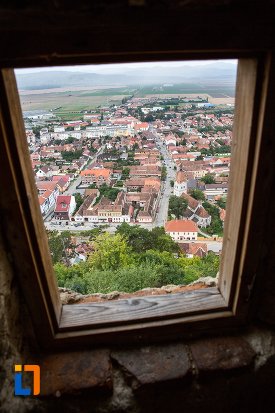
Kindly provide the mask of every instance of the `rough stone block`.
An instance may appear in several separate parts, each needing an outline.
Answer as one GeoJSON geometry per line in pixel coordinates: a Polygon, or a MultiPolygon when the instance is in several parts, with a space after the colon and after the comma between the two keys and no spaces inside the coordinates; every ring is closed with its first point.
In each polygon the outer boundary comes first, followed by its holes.
{"type": "Polygon", "coordinates": [[[199,372],[209,372],[228,371],[232,369],[243,368],[248,366],[252,363],[255,356],[255,352],[246,341],[238,337],[220,337],[218,338],[200,340],[190,345],[192,354],[199,372]]]}
{"type": "Polygon", "coordinates": [[[90,389],[103,389],[107,390],[112,388],[112,372],[108,350],[95,350],[93,351],[72,352],[58,353],[46,356],[39,361],[41,373],[41,396],[52,395],[59,396],[65,393],[72,393],[90,389]]]}
{"type": "Polygon", "coordinates": [[[187,378],[191,371],[191,366],[188,355],[186,346],[183,344],[172,344],[174,345],[154,346],[150,346],[122,351],[112,352],[111,357],[125,370],[126,374],[132,378],[131,382],[133,388],[136,389],[144,385],[148,385],[180,379],[187,378]]]}

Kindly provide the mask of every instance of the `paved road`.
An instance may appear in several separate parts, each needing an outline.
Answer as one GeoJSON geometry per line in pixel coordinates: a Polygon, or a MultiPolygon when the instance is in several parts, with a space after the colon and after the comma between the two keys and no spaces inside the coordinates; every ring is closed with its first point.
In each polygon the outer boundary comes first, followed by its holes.
{"type": "Polygon", "coordinates": [[[175,165],[169,153],[168,152],[166,147],[158,136],[157,133],[152,130],[150,131],[155,135],[156,141],[159,146],[161,154],[163,157],[163,164],[167,170],[167,175],[166,179],[163,183],[161,198],[159,204],[159,211],[156,216],[156,218],[154,222],[154,226],[164,226],[167,220],[168,212],[169,197],[173,194],[173,189],[170,184],[170,180],[175,180],[176,172],[174,169],[175,165]]]}
{"type": "Polygon", "coordinates": [[[220,252],[222,249],[222,242],[216,241],[212,241],[207,240],[203,241],[196,241],[198,242],[202,242],[207,244],[207,249],[208,251],[212,251],[216,253],[220,252]]]}
{"type": "MultiPolygon", "coordinates": [[[[82,225],[76,226],[75,223],[71,222],[70,221],[68,225],[66,225],[65,221],[60,224],[53,221],[54,222],[44,222],[46,229],[52,230],[56,230],[61,232],[64,231],[81,231],[90,230],[94,228],[100,228],[102,224],[93,224],[88,222],[82,223],[85,225],[82,225]]],[[[114,233],[119,225],[121,224],[118,223],[108,223],[108,227],[103,229],[111,233],[114,233]]],[[[134,225],[138,225],[144,228],[151,230],[153,226],[153,224],[145,224],[141,223],[139,224],[133,223],[128,224],[132,226],[134,225]]]]}
{"type": "MultiPolygon", "coordinates": [[[[45,228],[49,230],[56,230],[60,232],[65,231],[83,231],[90,230],[96,228],[100,228],[101,225],[96,225],[86,222],[82,225],[76,226],[73,222],[69,222],[67,226],[65,221],[60,224],[53,221],[54,222],[45,222],[45,228]]],[[[113,233],[117,230],[115,226],[108,226],[110,227],[104,229],[104,231],[109,231],[107,232],[113,233]]]]}
{"type": "MultiPolygon", "coordinates": [[[[82,189],[77,189],[77,187],[81,182],[81,178],[79,175],[70,185],[68,189],[64,192],[64,195],[71,195],[76,192],[83,193],[84,193],[84,190],[82,189]]],[[[101,154],[105,146],[104,144],[104,146],[100,148],[100,149],[93,158],[92,157],[86,165],[85,164],[84,170],[89,168],[90,164],[94,162],[96,162],[97,158],[98,155],[101,154]]]]}
{"type": "MultiPolygon", "coordinates": [[[[176,171],[174,169],[175,165],[170,156],[170,155],[157,134],[152,127],[151,132],[153,133],[160,148],[160,152],[164,159],[163,164],[167,169],[167,175],[166,179],[162,184],[162,191],[160,200],[158,208],[159,211],[156,216],[155,220],[153,224],[145,224],[144,227],[150,229],[156,226],[164,226],[167,220],[168,210],[169,198],[173,193],[173,189],[170,184],[170,180],[175,180],[176,171]]],[[[81,179],[79,175],[71,184],[68,189],[64,193],[64,195],[71,195],[76,192],[82,193],[85,191],[82,189],[77,189],[77,187],[80,183],[81,179]]],[[[86,170],[91,163],[96,161],[98,155],[104,150],[103,146],[98,153],[93,157],[85,167],[86,170]]],[[[66,225],[67,228],[61,229],[62,230],[70,229],[75,230],[79,230],[80,227],[69,226],[70,228],[66,225]]],[[[84,227],[88,226],[86,223],[84,227]]],[[[55,228],[55,226],[52,227],[55,228]]]]}

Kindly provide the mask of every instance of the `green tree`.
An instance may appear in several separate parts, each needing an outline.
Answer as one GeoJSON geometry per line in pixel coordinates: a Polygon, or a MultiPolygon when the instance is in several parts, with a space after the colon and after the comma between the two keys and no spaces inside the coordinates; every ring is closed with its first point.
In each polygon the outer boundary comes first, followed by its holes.
{"type": "Polygon", "coordinates": [[[63,140],[57,139],[56,138],[53,142],[54,145],[60,145],[62,141],[63,140]]]}
{"type": "Polygon", "coordinates": [[[101,196],[103,196],[111,200],[111,201],[115,201],[115,200],[117,196],[120,191],[120,189],[116,188],[112,188],[107,185],[108,184],[103,183],[100,187],[99,189],[101,196]]]}
{"type": "Polygon", "coordinates": [[[156,227],[152,229],[151,233],[152,237],[153,247],[152,249],[157,250],[161,252],[178,253],[179,251],[179,247],[177,243],[173,241],[171,237],[167,234],[166,233],[164,227],[156,227]]]}
{"type": "Polygon", "coordinates": [[[207,232],[211,235],[216,234],[222,236],[223,234],[223,226],[222,222],[220,218],[219,208],[213,205],[206,201],[202,205],[211,216],[211,225],[206,228],[206,232],[207,232]]]}
{"type": "Polygon", "coordinates": [[[198,155],[195,159],[197,161],[202,161],[203,160],[203,156],[202,155],[198,155]]]}
{"type": "Polygon", "coordinates": [[[101,270],[115,270],[118,268],[124,267],[130,263],[131,259],[130,255],[131,251],[124,237],[119,234],[112,235],[106,232],[96,237],[93,242],[94,252],[90,255],[89,260],[89,264],[94,268],[101,270]]]}
{"type": "Polygon", "coordinates": [[[215,182],[214,176],[211,174],[206,174],[205,176],[201,178],[201,182],[202,181],[206,184],[214,184],[215,182]]]}
{"type": "Polygon", "coordinates": [[[163,227],[155,227],[150,231],[137,225],[131,226],[126,223],[122,223],[117,229],[117,233],[121,234],[127,241],[133,252],[140,253],[145,252],[148,250],[153,250],[173,252],[178,252],[178,244],[175,243],[170,236],[166,234],[163,227]]]}
{"type": "Polygon", "coordinates": [[[86,266],[82,263],[69,267],[61,263],[56,263],[54,266],[54,270],[57,280],[59,288],[60,287],[70,288],[74,291],[84,294],[86,294],[88,290],[88,283],[85,277],[86,266]]]}
{"type": "Polygon", "coordinates": [[[164,166],[162,166],[161,171],[161,180],[164,181],[166,180],[167,174],[167,168],[164,166]]]}
{"type": "Polygon", "coordinates": [[[123,181],[119,180],[118,180],[115,185],[117,187],[123,187],[124,185],[123,181]]]}
{"type": "Polygon", "coordinates": [[[151,114],[149,114],[145,116],[144,121],[146,122],[150,122],[154,121],[154,116],[151,114]]]}
{"type": "Polygon", "coordinates": [[[97,185],[94,183],[88,186],[90,187],[87,188],[92,189],[97,189],[97,185]]]}
{"type": "Polygon", "coordinates": [[[33,133],[35,134],[36,138],[40,138],[40,132],[43,127],[44,126],[36,126],[32,128],[33,133]]]}
{"type": "Polygon", "coordinates": [[[221,198],[217,200],[216,203],[220,208],[225,209],[226,207],[226,200],[225,198],[221,198]]]}
{"type": "Polygon", "coordinates": [[[73,196],[75,197],[76,205],[75,211],[77,211],[79,209],[83,202],[83,198],[80,193],[74,193],[73,196]]]}
{"type": "Polygon", "coordinates": [[[58,231],[54,230],[55,231],[47,231],[48,238],[48,242],[52,259],[53,264],[57,263],[58,262],[63,262],[67,264],[68,266],[69,262],[70,254],[69,249],[72,247],[71,242],[71,235],[69,231],[64,231],[60,233],[58,231]]]}
{"type": "Polygon", "coordinates": [[[183,198],[179,197],[173,195],[173,196],[170,197],[169,202],[169,215],[173,215],[178,219],[179,219],[183,216],[188,204],[187,205],[187,201],[183,198]]]}
{"type": "Polygon", "coordinates": [[[137,225],[133,227],[126,223],[122,223],[117,229],[117,233],[124,237],[124,239],[127,239],[127,242],[131,249],[135,252],[140,253],[138,252],[143,252],[149,249],[153,248],[153,242],[152,237],[150,231],[137,225]]]}
{"type": "Polygon", "coordinates": [[[93,240],[99,235],[103,232],[102,225],[101,227],[97,227],[89,230],[84,230],[79,232],[79,235],[85,237],[89,237],[90,242],[92,240],[93,240]]]}
{"type": "Polygon", "coordinates": [[[61,151],[61,155],[64,160],[68,162],[72,162],[73,160],[78,159],[82,156],[82,150],[79,150],[75,151],[61,151]]]}
{"type": "Polygon", "coordinates": [[[66,139],[65,143],[68,144],[70,144],[74,142],[75,140],[75,138],[71,136],[70,136],[66,139]]]}
{"type": "Polygon", "coordinates": [[[130,168],[126,167],[124,167],[122,171],[122,174],[121,179],[124,180],[128,179],[129,177],[130,172],[130,168]]]}
{"type": "Polygon", "coordinates": [[[205,196],[203,192],[201,190],[197,189],[196,190],[195,188],[190,190],[190,195],[197,200],[201,200],[205,201],[205,196]]]}

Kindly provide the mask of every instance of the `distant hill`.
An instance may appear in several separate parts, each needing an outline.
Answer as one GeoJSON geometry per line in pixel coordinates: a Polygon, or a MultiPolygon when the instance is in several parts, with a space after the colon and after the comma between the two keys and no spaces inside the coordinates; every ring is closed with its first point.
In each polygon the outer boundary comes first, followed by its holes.
{"type": "Polygon", "coordinates": [[[119,86],[142,85],[166,83],[172,83],[193,82],[222,84],[220,83],[234,84],[236,75],[236,64],[227,62],[218,62],[197,66],[188,65],[180,67],[165,67],[165,63],[160,63],[152,64],[152,67],[139,69],[135,67],[126,69],[122,67],[122,74],[103,74],[84,72],[64,71],[60,70],[56,71],[48,71],[44,70],[34,73],[16,73],[16,77],[19,89],[24,90],[49,89],[55,88],[74,87],[103,86],[119,86]]]}

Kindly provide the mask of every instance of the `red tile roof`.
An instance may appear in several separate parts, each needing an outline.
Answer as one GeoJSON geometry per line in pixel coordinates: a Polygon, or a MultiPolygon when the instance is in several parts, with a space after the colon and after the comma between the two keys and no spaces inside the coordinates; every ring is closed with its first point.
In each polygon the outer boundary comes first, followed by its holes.
{"type": "Polygon", "coordinates": [[[198,227],[197,226],[193,221],[185,220],[170,220],[172,221],[168,221],[165,226],[165,231],[168,232],[196,232],[198,231],[198,227]]]}
{"type": "Polygon", "coordinates": [[[106,178],[108,178],[109,177],[111,173],[110,170],[101,168],[99,169],[92,169],[81,171],[81,176],[95,176],[97,177],[102,176],[106,178]]]}
{"type": "Polygon", "coordinates": [[[188,179],[185,173],[186,172],[180,171],[178,171],[176,177],[176,182],[179,183],[186,182],[188,179]]]}
{"type": "Polygon", "coordinates": [[[69,211],[69,209],[71,201],[72,196],[64,196],[62,195],[57,197],[56,204],[55,212],[64,212],[69,211]]]}
{"type": "Polygon", "coordinates": [[[68,182],[70,178],[69,175],[53,175],[52,177],[52,181],[57,181],[57,182],[61,180],[61,179],[65,182],[67,183],[68,182]]]}

